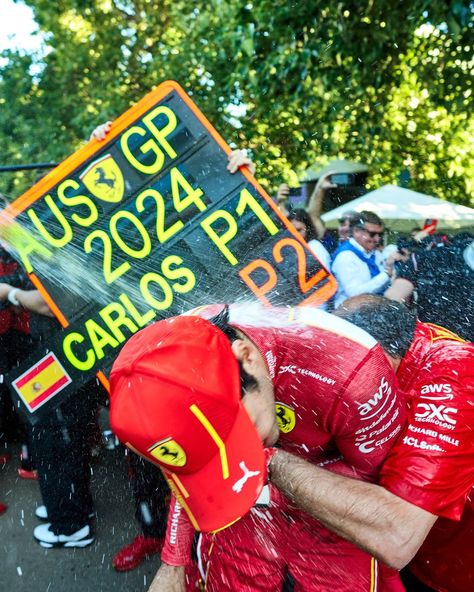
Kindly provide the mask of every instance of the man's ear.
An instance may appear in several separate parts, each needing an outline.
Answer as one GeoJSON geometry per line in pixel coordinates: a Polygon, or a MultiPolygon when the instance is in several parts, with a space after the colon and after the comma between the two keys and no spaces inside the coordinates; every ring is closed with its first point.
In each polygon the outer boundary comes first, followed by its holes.
{"type": "Polygon", "coordinates": [[[234,354],[236,358],[242,365],[245,371],[251,373],[254,368],[257,361],[258,351],[256,347],[253,343],[246,339],[236,339],[231,343],[231,347],[234,354]]]}

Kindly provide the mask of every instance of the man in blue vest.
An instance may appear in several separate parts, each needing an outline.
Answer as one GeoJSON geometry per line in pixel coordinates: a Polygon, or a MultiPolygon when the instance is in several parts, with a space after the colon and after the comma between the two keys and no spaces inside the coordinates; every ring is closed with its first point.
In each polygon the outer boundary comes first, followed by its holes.
{"type": "Polygon", "coordinates": [[[377,249],[382,240],[383,230],[383,222],[375,213],[368,211],[363,211],[350,219],[350,238],[339,245],[333,256],[332,271],[338,282],[338,290],[335,297],[335,307],[339,306],[343,301],[350,297],[362,294],[382,294],[388,286],[392,272],[393,262],[396,256],[391,256],[382,263],[382,255],[377,249]]]}

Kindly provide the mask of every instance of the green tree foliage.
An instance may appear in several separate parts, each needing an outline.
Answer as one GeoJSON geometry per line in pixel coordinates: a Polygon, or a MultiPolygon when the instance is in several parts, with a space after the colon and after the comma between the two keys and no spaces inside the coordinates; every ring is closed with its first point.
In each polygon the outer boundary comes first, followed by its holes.
{"type": "MultiPolygon", "coordinates": [[[[77,147],[95,125],[120,113],[162,80],[174,79],[184,86],[227,141],[250,147],[259,165],[258,177],[271,189],[285,179],[296,183],[297,175],[315,162],[323,164],[336,157],[365,162],[370,166],[372,186],[396,181],[403,170],[410,170],[410,188],[473,206],[473,169],[472,64],[472,4],[455,0],[372,0],[366,3],[344,0],[317,1],[257,0],[246,4],[237,0],[199,0],[190,3],[179,0],[26,0],[46,38],[49,51],[32,71],[32,57],[6,53],[0,75],[0,136],[9,148],[3,162],[61,159],[77,147]]],[[[17,176],[15,192],[25,187],[27,178],[17,176]]]]}

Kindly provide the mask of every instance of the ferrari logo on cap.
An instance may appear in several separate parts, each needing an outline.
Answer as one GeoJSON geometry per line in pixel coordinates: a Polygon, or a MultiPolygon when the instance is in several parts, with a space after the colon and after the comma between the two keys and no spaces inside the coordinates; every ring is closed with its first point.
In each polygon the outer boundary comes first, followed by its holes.
{"type": "Polygon", "coordinates": [[[148,451],[158,462],[177,467],[181,467],[185,466],[187,458],[186,459],[186,454],[181,446],[173,439],[169,438],[158,442],[148,449],[148,451]]]}
{"type": "Polygon", "coordinates": [[[110,154],[107,154],[90,164],[80,177],[84,184],[94,196],[104,201],[114,203],[120,202],[124,194],[124,181],[122,173],[118,165],[110,154]]]}
{"type": "Polygon", "coordinates": [[[289,406],[283,403],[277,402],[275,405],[275,411],[276,413],[278,426],[281,432],[285,433],[289,433],[294,429],[296,422],[296,418],[295,411],[289,406]]]}

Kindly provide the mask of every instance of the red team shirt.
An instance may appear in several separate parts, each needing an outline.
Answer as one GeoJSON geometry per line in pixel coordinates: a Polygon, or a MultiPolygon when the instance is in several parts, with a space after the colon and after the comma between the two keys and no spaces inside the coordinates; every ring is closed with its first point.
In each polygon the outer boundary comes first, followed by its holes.
{"type": "MultiPolygon", "coordinates": [[[[276,411],[281,434],[279,446],[316,464],[322,464],[331,470],[368,481],[376,481],[382,464],[402,429],[405,418],[404,399],[399,396],[393,370],[382,349],[366,332],[343,320],[316,309],[274,309],[267,311],[257,308],[254,321],[248,307],[230,307],[230,324],[243,332],[255,343],[266,362],[275,390],[276,411]]],[[[274,491],[285,512],[291,513],[295,525],[291,532],[296,534],[301,523],[301,531],[292,541],[302,540],[306,550],[317,545],[321,554],[323,545],[334,553],[319,565],[329,579],[316,585],[318,590],[366,590],[370,584],[370,573],[366,582],[351,582],[348,574],[362,556],[370,561],[370,557],[298,510],[288,508],[282,495],[274,491]],[[343,570],[338,564],[333,574],[328,566],[334,563],[334,555],[343,556],[355,552],[354,565],[348,559],[343,570]]],[[[181,565],[188,559],[191,530],[188,526],[180,526],[180,507],[173,504],[170,514],[167,542],[161,558],[171,565],[181,565]]],[[[318,578],[316,566],[307,561],[305,579],[318,578]]],[[[217,312],[213,306],[198,312],[208,318],[217,312]]],[[[244,527],[247,516],[222,533],[244,527]]],[[[258,561],[261,549],[249,548],[253,561],[258,561]]],[[[242,582],[234,582],[234,589],[244,589],[242,582]]],[[[246,537],[243,529],[234,539],[246,537]]]]}
{"type": "Polygon", "coordinates": [[[274,386],[277,417],[281,434],[279,442],[280,447],[314,463],[338,460],[337,466],[344,472],[344,464],[350,474],[371,481],[376,480],[380,467],[401,429],[404,418],[403,402],[398,395],[397,387],[391,367],[381,347],[367,333],[344,321],[321,311],[306,309],[279,310],[279,317],[273,310],[269,317],[274,325],[281,319],[281,327],[255,327],[236,320],[230,323],[242,331],[255,343],[265,359],[274,386]]]}
{"type": "Polygon", "coordinates": [[[385,462],[381,474],[381,484],[392,493],[425,510],[440,517],[411,565],[413,572],[428,585],[443,592],[466,592],[474,589],[474,510],[472,502],[463,511],[467,497],[474,483],[474,345],[466,342],[444,328],[418,322],[413,342],[397,372],[398,381],[407,399],[408,421],[401,437],[385,462]]]}

